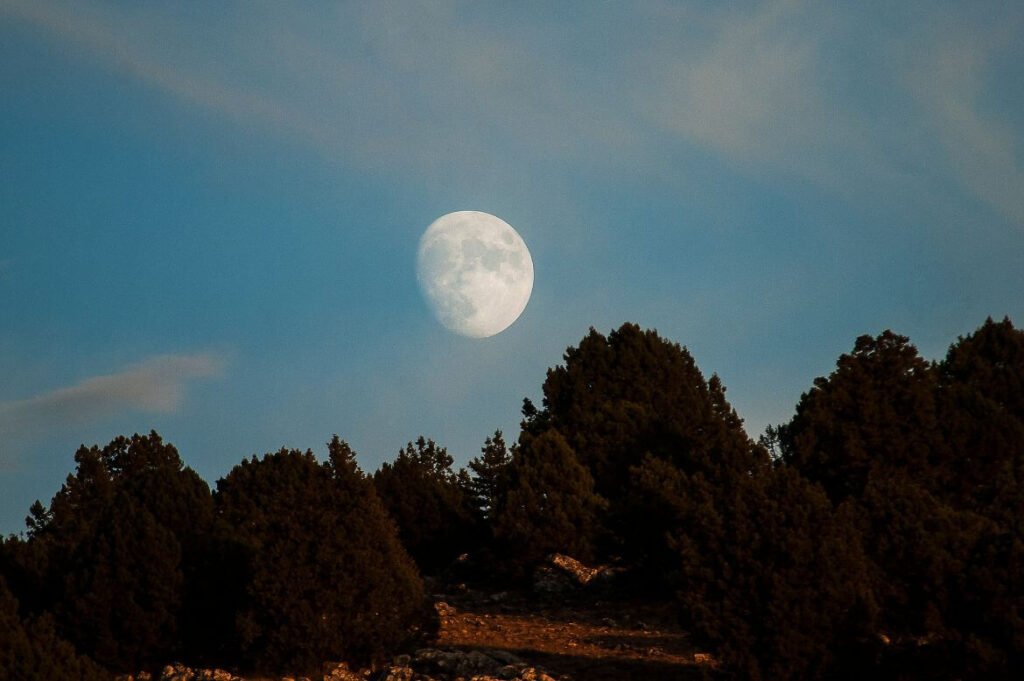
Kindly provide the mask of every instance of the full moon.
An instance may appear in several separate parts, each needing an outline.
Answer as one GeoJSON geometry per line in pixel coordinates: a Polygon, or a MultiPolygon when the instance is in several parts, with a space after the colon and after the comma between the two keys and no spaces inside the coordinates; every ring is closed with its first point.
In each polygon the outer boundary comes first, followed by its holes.
{"type": "Polygon", "coordinates": [[[431,224],[420,239],[417,260],[417,279],[425,298],[441,324],[455,333],[474,338],[490,337],[503,331],[521,315],[531,296],[534,278],[533,262],[525,242],[510,225],[493,215],[477,211],[459,211],[444,215],[431,224]]]}

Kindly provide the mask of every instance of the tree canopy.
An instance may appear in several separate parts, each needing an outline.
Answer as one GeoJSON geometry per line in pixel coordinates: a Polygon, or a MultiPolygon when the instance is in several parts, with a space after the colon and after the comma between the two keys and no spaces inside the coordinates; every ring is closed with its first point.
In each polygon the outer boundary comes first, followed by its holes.
{"type": "Polygon", "coordinates": [[[607,503],[594,492],[593,479],[587,469],[579,463],[576,456],[562,436],[556,430],[548,430],[536,436],[524,435],[509,465],[507,487],[494,518],[494,532],[498,543],[506,548],[505,557],[520,565],[530,565],[538,562],[550,553],[565,552],[586,559],[592,558],[599,513],[607,503]]]}
{"type": "Polygon", "coordinates": [[[75,455],[77,467],[47,508],[38,503],[31,508],[29,544],[10,546],[14,559],[13,578],[29,610],[52,612],[58,631],[80,650],[111,669],[127,671],[151,664],[181,651],[178,634],[195,606],[182,562],[186,553],[197,551],[212,522],[212,502],[207,485],[190,469],[184,467],[176,449],[155,434],[118,437],[102,449],[81,447],[75,455]]]}
{"type": "Polygon", "coordinates": [[[452,469],[454,460],[445,448],[421,436],[415,443],[407,443],[392,462],[385,462],[373,476],[373,483],[388,512],[397,524],[402,542],[422,571],[430,573],[445,567],[460,554],[476,543],[479,530],[474,512],[469,477],[464,471],[456,472],[452,469]]]}
{"type": "Polygon", "coordinates": [[[330,658],[365,662],[378,659],[429,625],[420,579],[369,479],[358,469],[349,446],[336,437],[329,443],[329,461],[320,465],[311,452],[286,449],[242,462],[218,483],[215,497],[217,514],[237,548],[240,593],[234,594],[238,607],[235,619],[237,641],[242,658],[258,668],[309,671],[330,658]]]}
{"type": "Polygon", "coordinates": [[[757,445],[747,436],[718,376],[705,377],[686,348],[630,323],[604,335],[592,330],[545,375],[541,408],[524,399],[522,428],[511,448],[497,430],[462,471],[445,448],[421,436],[368,478],[348,444],[334,436],[321,463],[311,452],[285,448],[241,461],[211,489],[157,433],[116,438],[107,445],[78,448],[74,470],[51,500],[28,508],[27,533],[0,541],[0,677],[94,679],[182,660],[268,671],[310,672],[328,659],[367,665],[432,632],[436,624],[417,567],[442,581],[456,574],[523,578],[551,552],[614,563],[652,596],[671,602],[696,641],[714,651],[728,675],[749,679],[890,678],[1012,678],[1024,659],[1024,332],[990,319],[972,333],[957,339],[939,362],[925,360],[907,338],[891,331],[859,338],[801,397],[790,420],[769,430],[757,445]],[[475,559],[446,570],[463,551],[475,552],[475,559]]]}

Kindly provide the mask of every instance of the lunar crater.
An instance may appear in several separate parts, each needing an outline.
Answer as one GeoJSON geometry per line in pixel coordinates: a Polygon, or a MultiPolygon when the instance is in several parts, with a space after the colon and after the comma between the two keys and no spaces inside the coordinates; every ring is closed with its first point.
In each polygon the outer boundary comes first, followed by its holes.
{"type": "Polygon", "coordinates": [[[435,315],[444,326],[457,333],[476,338],[493,336],[511,325],[523,313],[532,292],[534,277],[533,262],[524,241],[512,227],[493,215],[476,211],[462,211],[444,215],[429,226],[421,239],[417,259],[417,277],[423,294],[435,315]]]}

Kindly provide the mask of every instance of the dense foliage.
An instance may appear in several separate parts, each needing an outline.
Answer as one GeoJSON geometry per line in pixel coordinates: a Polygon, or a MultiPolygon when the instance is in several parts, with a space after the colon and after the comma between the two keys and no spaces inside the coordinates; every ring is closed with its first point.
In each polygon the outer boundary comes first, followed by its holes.
{"type": "Polygon", "coordinates": [[[421,436],[417,441],[402,448],[393,462],[383,464],[373,477],[375,487],[388,512],[397,524],[402,542],[422,571],[432,573],[448,565],[452,560],[475,544],[478,528],[469,487],[469,476],[463,471],[456,473],[452,468],[454,461],[446,449],[421,436]]]}
{"type": "Polygon", "coordinates": [[[471,460],[467,465],[471,475],[468,485],[472,507],[478,518],[483,521],[492,520],[508,487],[508,475],[515,447],[511,451],[506,444],[502,432],[498,430],[491,436],[487,437],[481,451],[481,455],[471,460]]]}
{"type": "MultiPolygon", "coordinates": [[[[104,448],[81,448],[76,455],[77,469],[47,507],[38,503],[32,506],[27,539],[9,537],[0,553],[0,569],[21,602],[24,620],[8,647],[51,651],[56,665],[78,664],[66,651],[87,655],[113,672],[137,671],[180,659],[276,670],[314,669],[329,658],[364,662],[378,658],[428,629],[434,622],[424,604],[421,580],[369,480],[357,467],[352,451],[336,437],[329,445],[329,461],[319,465],[311,454],[288,450],[243,462],[219,482],[216,496],[194,472],[184,467],[175,449],[153,434],[116,439],[104,448]]],[[[95,669],[86,662],[67,668],[69,679],[82,670],[95,669]]],[[[18,613],[13,596],[3,603],[6,612],[18,613]]],[[[23,678],[59,678],[38,672],[23,678]]]]}
{"type": "MultiPolygon", "coordinates": [[[[646,581],[667,584],[675,591],[680,614],[698,641],[717,650],[729,667],[749,678],[802,679],[832,673],[840,660],[865,647],[876,610],[858,534],[843,514],[836,513],[821,489],[790,469],[774,467],[766,451],[748,438],[716,375],[706,381],[686,349],[628,323],[606,337],[592,330],[579,347],[567,350],[565,366],[548,371],[543,410],[527,410],[521,449],[535,437],[565,442],[559,450],[563,469],[570,470],[572,454],[592,478],[609,510],[604,531],[612,536],[611,549],[623,549],[646,581]]],[[[535,495],[578,512],[582,507],[573,497],[587,498],[590,509],[602,508],[583,493],[564,491],[564,472],[533,486],[535,495]]],[[[533,543],[544,545],[538,534],[551,525],[549,520],[532,519],[533,543]]],[[[549,545],[567,541],[552,530],[549,545]]],[[[579,523],[585,537],[592,525],[579,523]]]]}
{"type": "Polygon", "coordinates": [[[18,590],[19,599],[31,614],[51,612],[59,632],[85,654],[114,670],[130,670],[153,664],[180,652],[189,627],[203,607],[196,597],[202,590],[190,577],[199,577],[184,566],[188,558],[195,565],[213,518],[209,487],[192,471],[184,467],[176,450],[154,433],[146,436],[118,437],[103,449],[81,447],[75,455],[77,467],[46,510],[38,503],[31,510],[29,542],[10,541],[6,551],[11,555],[10,584],[18,590]]]}
{"type": "Polygon", "coordinates": [[[633,468],[649,455],[689,472],[699,472],[716,478],[727,472],[739,473],[756,465],[757,455],[737,416],[725,399],[724,388],[716,375],[706,381],[687,350],[631,323],[625,325],[605,336],[592,329],[577,347],[566,350],[564,365],[549,370],[543,386],[543,408],[538,410],[528,403],[524,409],[524,435],[536,436],[550,430],[558,432],[593,478],[595,491],[607,502],[607,513],[602,515],[603,556],[624,553],[640,559],[659,549],[667,526],[646,497],[633,489],[633,468]]]}
{"type": "Polygon", "coordinates": [[[437,624],[426,607],[418,569],[441,576],[477,570],[475,579],[524,577],[551,552],[620,564],[649,592],[671,601],[696,642],[714,651],[727,675],[750,679],[1011,677],[1024,663],[1024,334],[1007,321],[988,321],[972,334],[958,339],[939,363],[924,360],[907,338],[889,331],[859,338],[829,376],[816,379],[787,423],[770,428],[757,444],[748,437],[717,376],[704,377],[687,349],[629,323],[605,336],[592,330],[546,375],[541,408],[524,400],[522,431],[511,448],[497,430],[462,471],[445,448],[421,436],[369,477],[360,472],[351,449],[335,436],[322,464],[311,453],[287,449],[242,462],[218,482],[215,494],[155,432],[77,451],[75,471],[49,503],[30,507],[27,534],[0,543],[0,677],[91,679],[180,660],[283,671],[310,670],[329,658],[364,663],[385,657],[437,624]]]}
{"type": "MultiPolygon", "coordinates": [[[[605,501],[594,492],[594,481],[557,430],[548,430],[537,436],[524,435],[509,465],[506,490],[498,504],[494,520],[494,533],[499,545],[514,549],[514,562],[523,565],[535,564],[551,553],[564,552],[587,559],[591,559],[598,515],[605,501]]],[[[506,561],[513,558],[506,554],[506,561]]]]}
{"type": "Polygon", "coordinates": [[[336,438],[329,445],[329,461],[320,465],[309,451],[286,450],[242,462],[217,484],[216,502],[217,514],[235,547],[237,590],[234,595],[237,642],[241,659],[258,668],[312,670],[329,658],[365,662],[380,658],[414,636],[428,623],[420,579],[402,546],[370,482],[358,468],[348,446],[336,438]]]}
{"type": "Polygon", "coordinates": [[[793,420],[776,431],[782,462],[825,488],[834,503],[845,506],[859,530],[874,571],[873,590],[881,611],[879,629],[903,646],[930,647],[946,665],[965,675],[1001,675],[1024,662],[1024,571],[1021,524],[1024,501],[1024,337],[1008,320],[998,323],[989,320],[973,335],[957,340],[940,364],[924,362],[907,338],[886,332],[875,338],[859,337],[851,354],[840,356],[835,373],[816,380],[813,388],[802,397],[793,420]]]}
{"type": "Polygon", "coordinates": [[[26,621],[20,615],[17,601],[7,588],[6,583],[0,577],[0,679],[20,680],[47,679],[59,679],[69,681],[108,681],[111,675],[88,658],[79,654],[71,644],[59,638],[50,617],[46,615],[26,621]]]}

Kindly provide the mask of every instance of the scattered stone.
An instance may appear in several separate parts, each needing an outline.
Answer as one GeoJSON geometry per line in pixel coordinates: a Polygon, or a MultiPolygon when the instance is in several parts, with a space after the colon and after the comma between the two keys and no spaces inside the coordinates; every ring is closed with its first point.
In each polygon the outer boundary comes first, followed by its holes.
{"type": "MultiPolygon", "coordinates": [[[[219,669],[193,669],[179,663],[165,666],[158,677],[158,681],[245,681],[244,679],[225,670],[219,669]]],[[[152,681],[153,677],[147,672],[141,672],[135,676],[119,677],[120,681],[152,681]]]]}
{"type": "Polygon", "coordinates": [[[444,601],[439,601],[435,603],[435,608],[439,617],[454,617],[457,613],[456,608],[444,601]]]}
{"type": "Polygon", "coordinates": [[[413,681],[414,673],[412,669],[408,667],[400,667],[394,666],[389,669],[383,681],[413,681]]]}
{"type": "Polygon", "coordinates": [[[219,669],[202,669],[198,670],[195,670],[193,678],[197,681],[233,681],[238,678],[227,671],[219,669]]]}
{"type": "Polygon", "coordinates": [[[569,556],[562,554],[552,554],[543,565],[539,566],[534,572],[533,587],[536,593],[559,594],[584,588],[606,588],[624,569],[605,566],[589,567],[569,556]]]}
{"type": "Polygon", "coordinates": [[[361,674],[351,671],[345,662],[326,665],[323,670],[323,681],[364,681],[364,677],[361,674]]]}
{"type": "Polygon", "coordinates": [[[555,554],[550,557],[549,562],[555,567],[572,576],[579,585],[583,586],[590,582],[596,574],[600,573],[600,569],[588,567],[579,561],[569,556],[562,554],[555,554]]]}
{"type": "Polygon", "coordinates": [[[165,666],[161,673],[160,681],[193,681],[194,677],[193,671],[185,665],[179,664],[165,666]]]}

